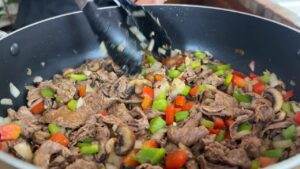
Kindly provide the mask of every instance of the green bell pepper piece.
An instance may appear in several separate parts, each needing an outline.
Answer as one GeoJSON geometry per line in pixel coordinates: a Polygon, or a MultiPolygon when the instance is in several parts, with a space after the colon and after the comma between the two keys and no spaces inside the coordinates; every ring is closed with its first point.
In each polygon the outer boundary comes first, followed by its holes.
{"type": "Polygon", "coordinates": [[[60,127],[57,125],[53,123],[51,123],[48,125],[48,129],[51,135],[56,133],[60,131],[60,127]]]}
{"type": "Polygon", "coordinates": [[[239,90],[235,90],[233,94],[234,98],[239,102],[250,103],[252,101],[252,97],[249,95],[248,94],[244,94],[240,91],[239,90]]]}
{"type": "Polygon", "coordinates": [[[200,121],[201,125],[202,125],[207,128],[210,129],[214,127],[214,122],[206,119],[203,119],[200,121]]]}
{"type": "Polygon", "coordinates": [[[73,99],[71,100],[67,103],[67,105],[68,109],[72,111],[76,111],[77,107],[77,101],[73,99]]]}
{"type": "Polygon", "coordinates": [[[84,81],[88,79],[88,78],[85,74],[81,73],[71,73],[67,75],[70,79],[77,81],[84,81]]]}
{"type": "Polygon", "coordinates": [[[89,144],[91,145],[85,144],[87,145],[82,145],[82,147],[80,147],[80,153],[86,155],[90,155],[97,154],[99,151],[99,145],[97,144],[89,144]]]}
{"type": "Polygon", "coordinates": [[[54,90],[48,87],[41,89],[41,92],[40,90],[42,97],[47,98],[54,98],[54,94],[55,94],[54,90]]]}
{"type": "Polygon", "coordinates": [[[282,135],[284,139],[289,139],[293,140],[295,139],[297,134],[297,130],[295,125],[292,125],[287,128],[282,130],[282,135]]]}
{"type": "Polygon", "coordinates": [[[246,131],[244,130],[251,131],[252,130],[252,126],[249,122],[245,122],[241,124],[238,126],[238,130],[239,132],[242,131],[246,131]]]}
{"type": "Polygon", "coordinates": [[[136,158],[136,159],[139,163],[143,164],[144,163],[149,163],[153,165],[156,165],[160,163],[163,159],[166,153],[165,149],[163,148],[143,148],[137,153],[136,158]]]}
{"type": "Polygon", "coordinates": [[[178,122],[186,120],[189,116],[189,112],[187,111],[180,111],[176,113],[175,116],[175,121],[178,122]]]}
{"type": "Polygon", "coordinates": [[[186,85],[185,85],[181,93],[183,96],[187,96],[188,95],[191,88],[190,86],[186,85]]]}
{"type": "Polygon", "coordinates": [[[276,158],[280,158],[282,156],[284,149],[279,148],[277,149],[273,149],[264,151],[262,154],[263,156],[267,157],[276,158]]]}
{"type": "Polygon", "coordinates": [[[220,130],[220,131],[217,135],[215,139],[215,141],[220,142],[224,140],[225,136],[225,131],[224,130],[220,130]]]}
{"type": "Polygon", "coordinates": [[[159,111],[165,111],[165,110],[167,107],[168,103],[166,99],[155,99],[153,102],[152,108],[159,111]]]}
{"type": "Polygon", "coordinates": [[[181,73],[179,70],[173,69],[169,69],[171,70],[168,70],[167,74],[169,78],[173,79],[178,77],[181,73]]]}
{"type": "Polygon", "coordinates": [[[150,121],[150,125],[149,129],[152,134],[156,133],[158,131],[166,126],[166,122],[159,116],[158,116],[154,118],[150,121]]]}

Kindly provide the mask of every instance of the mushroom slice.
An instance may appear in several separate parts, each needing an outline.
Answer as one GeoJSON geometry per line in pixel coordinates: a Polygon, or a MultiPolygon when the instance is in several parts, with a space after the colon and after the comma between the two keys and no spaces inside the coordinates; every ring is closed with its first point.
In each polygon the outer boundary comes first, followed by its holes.
{"type": "Polygon", "coordinates": [[[126,155],[127,153],[133,149],[135,142],[135,136],[132,130],[127,126],[119,126],[116,131],[117,137],[116,143],[115,146],[115,151],[117,155],[126,155]]]}
{"type": "Polygon", "coordinates": [[[271,101],[272,99],[273,104],[273,108],[275,112],[277,112],[281,109],[283,102],[283,98],[282,94],[276,89],[274,88],[269,88],[265,91],[264,96],[264,97],[269,98],[271,101]],[[268,97],[272,96],[271,97],[271,98],[268,97]]]}

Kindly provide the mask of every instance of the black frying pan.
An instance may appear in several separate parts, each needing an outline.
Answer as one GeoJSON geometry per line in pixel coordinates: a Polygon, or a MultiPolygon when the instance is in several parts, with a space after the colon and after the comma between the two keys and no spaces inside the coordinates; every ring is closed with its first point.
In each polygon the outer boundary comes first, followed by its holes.
{"type": "MultiPolygon", "coordinates": [[[[207,50],[214,54],[217,59],[230,63],[237,69],[247,73],[249,72],[248,63],[252,60],[256,60],[256,72],[260,72],[266,69],[273,71],[277,74],[288,84],[291,79],[300,85],[300,35],[299,31],[283,25],[264,19],[250,15],[226,10],[206,7],[182,5],[163,5],[159,6],[152,6],[146,7],[156,16],[160,18],[160,22],[167,30],[173,42],[174,47],[179,49],[192,50],[198,49],[207,50]],[[243,49],[246,53],[242,56],[235,52],[236,49],[243,49]]],[[[54,73],[58,73],[64,68],[79,65],[89,58],[96,58],[100,56],[99,45],[84,16],[79,12],[75,12],[46,20],[26,27],[11,34],[0,41],[0,98],[7,97],[11,97],[9,90],[9,82],[13,82],[22,92],[21,96],[14,100],[14,109],[25,103],[25,93],[24,84],[31,84],[34,76],[41,75],[44,79],[48,79],[52,77],[54,73]],[[33,73],[32,76],[26,76],[26,68],[31,68],[33,73]],[[46,62],[45,68],[41,66],[41,62],[46,62]],[[14,48],[13,53],[10,48],[14,48]]],[[[117,22],[124,20],[116,7],[109,7],[98,10],[103,17],[108,17],[117,22]]],[[[0,106],[1,115],[4,116],[8,107],[0,106]]],[[[300,87],[294,87],[296,95],[300,96],[300,87]]]]}

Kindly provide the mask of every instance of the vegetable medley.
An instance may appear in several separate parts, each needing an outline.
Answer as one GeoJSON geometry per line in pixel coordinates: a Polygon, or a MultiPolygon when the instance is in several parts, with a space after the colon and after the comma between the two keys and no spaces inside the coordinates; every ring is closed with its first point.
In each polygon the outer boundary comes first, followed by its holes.
{"type": "Polygon", "coordinates": [[[225,64],[213,58],[210,54],[200,51],[196,51],[192,53],[179,53],[160,62],[150,55],[146,55],[141,74],[131,76],[124,74],[120,68],[109,59],[89,61],[75,69],[69,68],[64,70],[62,74],[54,75],[53,79],[28,86],[27,105],[21,107],[16,111],[8,108],[8,116],[1,119],[0,133],[1,149],[42,168],[87,168],[91,169],[104,168],[108,169],[123,168],[156,169],[178,169],[185,168],[190,169],[235,168],[256,169],[268,166],[290,157],[300,152],[300,104],[292,100],[294,91],[285,89],[285,84],[273,73],[265,71],[260,75],[253,73],[245,74],[233,69],[229,64],[225,64]]]}

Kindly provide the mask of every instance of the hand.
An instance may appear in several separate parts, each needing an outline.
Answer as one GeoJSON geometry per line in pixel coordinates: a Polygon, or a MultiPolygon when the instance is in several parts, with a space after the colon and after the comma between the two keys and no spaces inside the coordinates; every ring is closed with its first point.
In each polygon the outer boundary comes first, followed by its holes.
{"type": "Polygon", "coordinates": [[[140,5],[147,4],[162,4],[167,0],[137,0],[136,3],[136,4],[140,5]]]}

